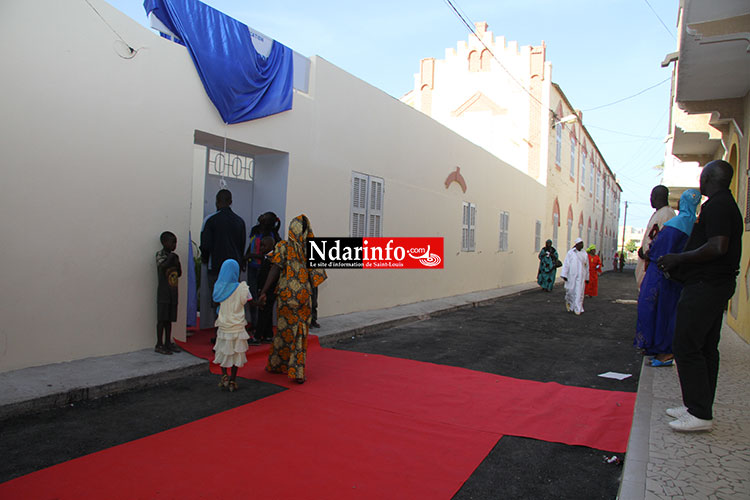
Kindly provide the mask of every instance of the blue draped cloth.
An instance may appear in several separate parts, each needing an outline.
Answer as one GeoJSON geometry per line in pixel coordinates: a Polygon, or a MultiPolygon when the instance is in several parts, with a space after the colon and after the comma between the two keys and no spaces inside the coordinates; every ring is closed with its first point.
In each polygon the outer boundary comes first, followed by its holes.
{"type": "Polygon", "coordinates": [[[652,242],[648,254],[649,263],[640,290],[638,302],[638,316],[634,346],[645,350],[647,354],[672,353],[672,345],[676,315],[676,308],[682,289],[682,285],[675,281],[668,279],[655,263],[660,256],[670,253],[679,253],[685,248],[689,235],[674,227],[665,225],[652,242]]]}
{"type": "Polygon", "coordinates": [[[269,56],[265,57],[256,50],[252,41],[253,35],[246,25],[196,0],[144,0],[144,7],[147,14],[153,13],[165,26],[185,44],[191,56],[208,95],[218,110],[224,122],[229,124],[247,121],[286,111],[292,108],[293,90],[292,50],[274,40],[269,56]]]}

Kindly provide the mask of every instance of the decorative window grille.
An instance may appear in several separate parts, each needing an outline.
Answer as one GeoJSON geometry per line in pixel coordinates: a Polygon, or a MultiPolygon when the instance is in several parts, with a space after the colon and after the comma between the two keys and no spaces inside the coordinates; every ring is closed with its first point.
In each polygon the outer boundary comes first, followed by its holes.
{"type": "Polygon", "coordinates": [[[599,175],[597,173],[596,178],[596,201],[599,202],[600,198],[600,186],[601,184],[600,180],[601,180],[599,175]]]}
{"type": "Polygon", "coordinates": [[[350,222],[351,220],[351,237],[382,237],[382,225],[384,194],[384,179],[359,173],[352,172],[352,188],[350,222]]]}
{"type": "Polygon", "coordinates": [[[509,245],[509,212],[501,212],[499,219],[499,251],[502,252],[508,251],[509,245]]]}
{"type": "Polygon", "coordinates": [[[538,220],[537,219],[535,226],[535,230],[534,251],[535,253],[541,249],[541,240],[542,222],[538,220]]]}
{"type": "Polygon", "coordinates": [[[208,174],[236,179],[246,181],[252,181],[254,170],[254,159],[250,157],[228,152],[211,149],[209,147],[207,159],[208,174]]]}
{"type": "Polygon", "coordinates": [[[569,249],[571,248],[572,236],[573,220],[572,218],[568,218],[567,223],[567,244],[566,248],[569,249]]]}
{"type": "Polygon", "coordinates": [[[592,193],[594,189],[594,183],[595,169],[593,163],[591,164],[590,175],[590,186],[589,188],[592,193]]]}
{"type": "Polygon", "coordinates": [[[462,207],[462,246],[461,250],[466,252],[475,251],[475,233],[476,211],[476,205],[467,202],[463,202],[462,207]]]}
{"type": "Polygon", "coordinates": [[[556,138],[556,146],[555,161],[556,165],[561,165],[562,136],[562,124],[558,122],[555,126],[556,138]]]}

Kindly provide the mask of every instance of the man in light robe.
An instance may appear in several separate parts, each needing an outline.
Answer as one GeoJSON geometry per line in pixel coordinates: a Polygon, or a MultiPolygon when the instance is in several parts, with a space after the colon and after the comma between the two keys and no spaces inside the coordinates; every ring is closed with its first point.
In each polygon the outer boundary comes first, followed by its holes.
{"type": "Polygon", "coordinates": [[[580,238],[576,238],[574,247],[568,251],[562,267],[561,276],[565,283],[565,299],[567,311],[580,315],[583,311],[583,305],[585,286],[589,279],[589,261],[587,253],[583,251],[583,240],[580,238]]]}
{"type": "Polygon", "coordinates": [[[658,185],[652,189],[650,197],[651,206],[656,210],[651,217],[645,230],[641,246],[638,251],[638,260],[635,273],[638,288],[640,289],[646,270],[648,264],[647,255],[651,242],[663,227],[665,223],[674,217],[675,213],[673,209],[669,207],[668,199],[669,191],[667,187],[662,185],[658,185]]]}

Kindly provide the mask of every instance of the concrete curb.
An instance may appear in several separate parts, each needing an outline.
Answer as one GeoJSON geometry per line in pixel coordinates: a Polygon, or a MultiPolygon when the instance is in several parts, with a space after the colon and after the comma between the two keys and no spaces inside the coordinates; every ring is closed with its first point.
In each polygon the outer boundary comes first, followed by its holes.
{"type": "Polygon", "coordinates": [[[623,466],[623,471],[617,498],[619,500],[641,500],[645,498],[646,492],[646,478],[650,454],[650,428],[652,411],[654,370],[645,369],[648,358],[644,356],[641,369],[632,424],[629,438],[628,447],[623,466]]]}
{"type": "MultiPolygon", "coordinates": [[[[70,384],[66,387],[50,391],[35,390],[36,394],[28,394],[17,397],[10,396],[16,400],[0,404],[0,421],[33,413],[66,406],[78,402],[155,386],[185,376],[194,375],[208,370],[208,365],[206,361],[192,356],[182,362],[180,366],[161,370],[151,371],[109,380],[103,383],[87,383],[70,384]]],[[[18,371],[35,370],[32,368],[18,371]]],[[[84,363],[88,360],[80,360],[84,363]]]]}

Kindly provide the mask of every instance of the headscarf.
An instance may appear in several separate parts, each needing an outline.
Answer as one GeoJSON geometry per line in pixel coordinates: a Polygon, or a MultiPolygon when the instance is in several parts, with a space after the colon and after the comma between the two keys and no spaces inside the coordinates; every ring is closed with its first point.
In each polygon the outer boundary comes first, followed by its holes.
{"type": "Polygon", "coordinates": [[[586,249],[587,254],[588,253],[592,253],[591,252],[596,250],[596,246],[593,244],[586,249]]]}
{"type": "Polygon", "coordinates": [[[689,236],[691,234],[696,218],[696,210],[701,199],[701,195],[699,191],[695,189],[688,189],[681,195],[679,203],[679,213],[674,217],[665,223],[664,226],[669,226],[675,228],[689,236]]]}
{"type": "Polygon", "coordinates": [[[214,302],[220,303],[227,299],[236,290],[239,285],[239,274],[240,270],[238,262],[232,259],[227,259],[222,265],[216,282],[214,286],[212,297],[214,302]]]}
{"type": "MultiPolygon", "coordinates": [[[[308,239],[315,237],[309,220],[305,214],[301,214],[295,218],[290,222],[288,236],[288,244],[294,248],[296,254],[305,267],[307,264],[307,254],[306,249],[308,239]]],[[[325,271],[321,269],[308,269],[308,275],[310,283],[316,286],[327,278],[325,271]]]]}

